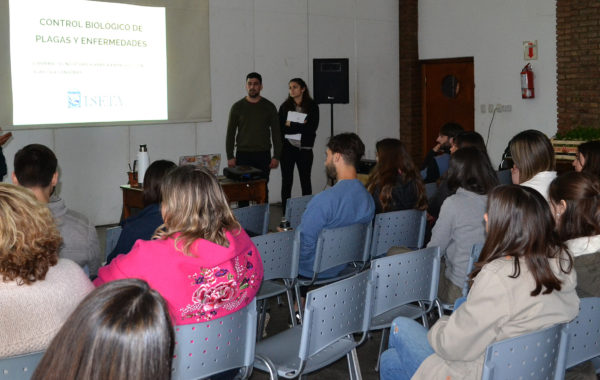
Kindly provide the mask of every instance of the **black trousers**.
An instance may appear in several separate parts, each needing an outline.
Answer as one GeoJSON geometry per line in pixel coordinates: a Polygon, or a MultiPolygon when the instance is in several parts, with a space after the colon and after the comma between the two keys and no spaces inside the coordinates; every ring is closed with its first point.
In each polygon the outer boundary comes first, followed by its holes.
{"type": "MultiPolygon", "coordinates": [[[[271,155],[269,151],[261,152],[250,152],[236,151],[236,165],[245,165],[257,168],[263,172],[268,184],[270,173],[270,169],[271,155]]],[[[266,188],[266,192],[267,204],[268,202],[268,185],[266,188]]],[[[247,205],[247,202],[240,202],[244,204],[237,203],[241,206],[247,205]]]]}
{"type": "Polygon", "coordinates": [[[313,160],[313,153],[312,149],[299,149],[290,144],[286,138],[283,145],[281,161],[282,184],[281,193],[283,211],[285,212],[286,203],[287,199],[291,197],[294,175],[294,167],[297,165],[301,184],[302,195],[308,195],[312,194],[311,175],[313,160]]]}

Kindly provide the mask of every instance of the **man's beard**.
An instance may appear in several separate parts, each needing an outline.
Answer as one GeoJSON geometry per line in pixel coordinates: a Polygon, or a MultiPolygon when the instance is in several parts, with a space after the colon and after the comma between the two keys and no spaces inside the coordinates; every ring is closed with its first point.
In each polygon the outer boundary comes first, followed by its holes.
{"type": "Polygon", "coordinates": [[[259,92],[255,91],[251,91],[253,92],[248,92],[248,96],[251,98],[257,98],[259,96],[259,92]]]}
{"type": "Polygon", "coordinates": [[[328,178],[334,181],[337,179],[337,172],[335,166],[332,164],[326,164],[325,167],[326,174],[328,178]]]}

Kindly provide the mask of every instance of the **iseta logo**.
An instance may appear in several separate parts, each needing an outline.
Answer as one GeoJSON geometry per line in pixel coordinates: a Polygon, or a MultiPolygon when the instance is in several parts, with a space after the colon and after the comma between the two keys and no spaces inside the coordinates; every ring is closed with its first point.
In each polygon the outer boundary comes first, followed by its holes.
{"type": "Polygon", "coordinates": [[[110,108],[123,107],[124,105],[123,101],[121,97],[117,95],[93,95],[83,94],[79,91],[68,91],[68,108],[110,108]]]}

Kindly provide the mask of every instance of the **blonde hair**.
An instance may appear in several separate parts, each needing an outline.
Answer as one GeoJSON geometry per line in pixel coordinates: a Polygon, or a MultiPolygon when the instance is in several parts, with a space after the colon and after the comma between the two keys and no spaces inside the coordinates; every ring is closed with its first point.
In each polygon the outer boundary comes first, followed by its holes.
{"type": "Polygon", "coordinates": [[[183,253],[191,256],[190,247],[197,239],[204,239],[225,247],[229,247],[229,242],[226,236],[226,232],[242,229],[230,209],[224,193],[216,178],[206,168],[189,165],[185,165],[175,169],[166,176],[161,187],[162,197],[162,211],[164,223],[153,236],[160,239],[167,239],[176,235],[175,244],[178,250],[181,242],[183,245],[183,253]]]}
{"type": "Polygon", "coordinates": [[[509,144],[511,154],[514,164],[519,170],[519,182],[522,183],[529,180],[537,174],[544,171],[555,171],[555,163],[554,150],[548,137],[541,132],[536,130],[526,130],[514,136],[511,140],[509,144]]]}
{"type": "Polygon", "coordinates": [[[51,266],[56,265],[58,261],[58,253],[62,240],[51,213],[47,206],[37,201],[32,192],[25,188],[9,184],[0,184],[0,274],[5,282],[16,280],[22,284],[30,284],[36,281],[45,279],[46,274],[51,266]]]}

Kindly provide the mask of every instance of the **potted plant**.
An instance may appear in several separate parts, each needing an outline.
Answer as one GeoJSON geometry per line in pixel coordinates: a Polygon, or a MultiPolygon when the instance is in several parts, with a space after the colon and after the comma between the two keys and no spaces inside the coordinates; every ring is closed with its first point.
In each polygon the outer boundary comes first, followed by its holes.
{"type": "Polygon", "coordinates": [[[571,161],[575,158],[579,145],[587,141],[596,140],[600,140],[600,128],[586,127],[579,126],[564,133],[557,133],[554,138],[550,139],[554,148],[556,160],[569,160],[571,161]]]}

